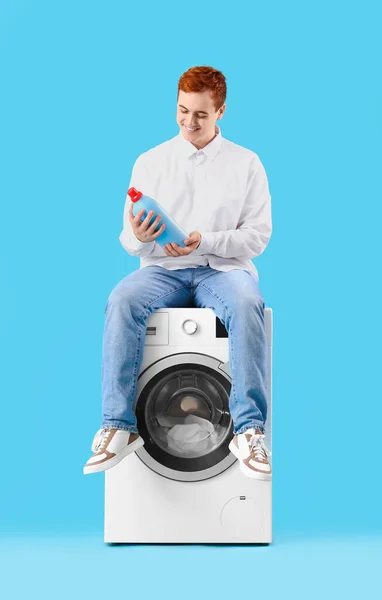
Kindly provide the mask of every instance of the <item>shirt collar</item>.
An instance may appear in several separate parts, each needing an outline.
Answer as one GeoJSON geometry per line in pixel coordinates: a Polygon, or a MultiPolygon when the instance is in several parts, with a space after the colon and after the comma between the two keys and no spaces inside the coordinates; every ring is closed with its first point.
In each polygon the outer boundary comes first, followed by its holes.
{"type": "Polygon", "coordinates": [[[222,137],[220,128],[215,123],[215,131],[216,135],[206,146],[199,151],[191,142],[185,139],[181,131],[179,133],[175,138],[178,149],[185,157],[189,158],[198,152],[202,152],[206,154],[207,158],[212,161],[216,156],[220,150],[222,142],[222,137]]]}

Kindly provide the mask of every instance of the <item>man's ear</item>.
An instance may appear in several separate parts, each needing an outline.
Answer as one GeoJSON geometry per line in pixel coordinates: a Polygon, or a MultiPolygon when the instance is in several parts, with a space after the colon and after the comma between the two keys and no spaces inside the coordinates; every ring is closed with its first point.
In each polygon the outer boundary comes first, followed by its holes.
{"type": "Polygon", "coordinates": [[[217,117],[217,120],[220,120],[224,114],[226,108],[226,104],[222,104],[224,105],[219,109],[219,113],[217,117]]]}

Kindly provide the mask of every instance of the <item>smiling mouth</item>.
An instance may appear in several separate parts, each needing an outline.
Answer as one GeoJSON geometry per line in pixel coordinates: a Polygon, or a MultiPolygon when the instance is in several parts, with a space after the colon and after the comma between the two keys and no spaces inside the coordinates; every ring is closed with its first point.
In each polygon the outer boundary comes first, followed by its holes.
{"type": "Polygon", "coordinates": [[[188,127],[184,125],[184,126],[187,131],[192,132],[196,131],[200,129],[199,127],[195,128],[188,128],[188,127]]]}

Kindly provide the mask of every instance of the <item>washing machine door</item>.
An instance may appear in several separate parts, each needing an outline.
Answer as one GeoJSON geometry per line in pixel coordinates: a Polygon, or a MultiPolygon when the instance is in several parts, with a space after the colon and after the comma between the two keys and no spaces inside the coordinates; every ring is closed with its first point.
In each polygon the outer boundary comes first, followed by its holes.
{"type": "Polygon", "coordinates": [[[137,455],[146,465],[157,473],[168,478],[180,481],[198,481],[216,476],[232,465],[236,460],[227,447],[233,435],[233,425],[228,405],[231,383],[228,366],[217,359],[202,353],[175,353],[157,361],[145,370],[139,377],[136,407],[138,429],[145,442],[144,446],[137,451],[137,455]]]}

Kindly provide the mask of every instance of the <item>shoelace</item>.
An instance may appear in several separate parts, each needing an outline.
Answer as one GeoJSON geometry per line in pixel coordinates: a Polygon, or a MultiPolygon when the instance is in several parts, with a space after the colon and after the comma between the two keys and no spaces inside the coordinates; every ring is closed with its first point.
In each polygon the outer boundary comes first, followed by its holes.
{"type": "Polygon", "coordinates": [[[252,434],[249,443],[252,452],[254,453],[255,459],[262,460],[267,460],[267,456],[271,456],[271,453],[269,449],[267,449],[264,443],[264,434],[252,434]]]}
{"type": "Polygon", "coordinates": [[[93,452],[97,452],[98,450],[102,449],[106,442],[110,434],[110,430],[104,429],[100,429],[96,434],[93,441],[91,449],[93,452]]]}

